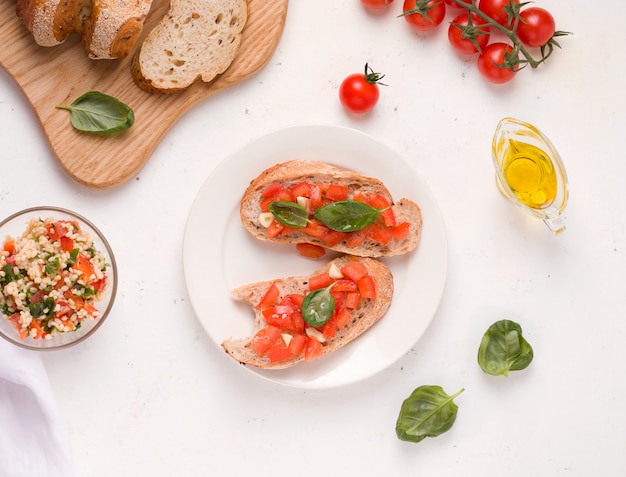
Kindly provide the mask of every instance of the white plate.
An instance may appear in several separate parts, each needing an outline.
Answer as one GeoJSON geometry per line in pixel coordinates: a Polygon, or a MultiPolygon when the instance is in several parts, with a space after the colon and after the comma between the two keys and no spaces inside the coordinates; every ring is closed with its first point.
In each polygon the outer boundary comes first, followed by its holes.
{"type": "Polygon", "coordinates": [[[298,158],[320,160],[342,167],[355,170],[383,181],[396,200],[404,197],[417,201],[423,212],[423,230],[421,242],[415,251],[407,255],[385,259],[394,276],[395,290],[392,305],[384,318],[355,341],[326,357],[283,370],[264,370],[233,364],[277,383],[304,388],[329,388],[356,382],[381,371],[403,356],[419,339],[433,318],[443,293],[447,269],[447,245],[444,225],[437,203],[424,179],[396,153],[367,135],[351,129],[333,126],[313,125],[282,129],[252,141],[220,163],[202,186],[192,206],[186,225],[183,249],[184,274],[191,302],[199,320],[212,340],[219,346],[227,338],[249,336],[253,331],[254,314],[250,307],[231,298],[231,290],[244,284],[287,276],[307,275],[323,265],[323,261],[306,259],[299,256],[294,247],[262,242],[252,237],[242,226],[239,216],[240,199],[251,180],[265,169],[279,162],[298,158]]]}

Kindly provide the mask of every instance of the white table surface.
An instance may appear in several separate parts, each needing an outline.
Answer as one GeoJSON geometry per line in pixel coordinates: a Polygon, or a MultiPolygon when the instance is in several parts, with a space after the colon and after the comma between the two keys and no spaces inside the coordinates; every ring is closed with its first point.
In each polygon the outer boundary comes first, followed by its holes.
{"type": "Polygon", "coordinates": [[[87,216],[103,230],[114,247],[120,271],[119,295],[110,318],[93,338],[71,349],[41,355],[70,433],[77,476],[311,475],[332,474],[357,475],[518,476],[525,475],[626,476],[626,381],[624,375],[626,324],[626,209],[624,139],[626,132],[626,97],[623,90],[626,55],[620,33],[626,6],[616,0],[605,0],[600,8],[580,0],[538,0],[556,16],[557,28],[574,32],[543,68],[521,72],[514,82],[497,88],[482,81],[473,62],[460,60],[448,46],[445,28],[432,35],[415,35],[400,17],[401,0],[385,16],[369,16],[356,0],[291,1],[281,43],[267,66],[253,78],[198,105],[172,129],[136,178],[112,190],[92,190],[74,182],[57,163],[26,100],[6,72],[0,71],[0,148],[3,162],[0,214],[4,216],[31,205],[47,204],[70,208],[87,216]],[[403,155],[428,180],[444,216],[449,242],[448,278],[441,305],[425,334],[398,362],[366,381],[334,389],[304,390],[274,384],[243,370],[210,340],[194,315],[184,282],[181,261],[184,225],[196,193],[217,164],[236,148],[270,131],[298,124],[344,125],[367,133],[403,155]],[[558,236],[501,198],[495,186],[490,154],[491,136],[500,117],[511,116],[533,123],[552,139],[567,166],[571,195],[566,214],[567,230],[558,236]],[[463,387],[456,424],[447,434],[415,444],[398,441],[394,428],[400,405],[416,386],[437,383],[451,393],[463,387]],[[530,368],[502,379],[484,375],[476,363],[477,346],[486,327],[502,317],[519,321],[536,354],[530,368]],[[371,116],[356,118],[343,113],[337,98],[338,85],[347,74],[361,71],[366,61],[386,75],[380,102],[371,116]]]}

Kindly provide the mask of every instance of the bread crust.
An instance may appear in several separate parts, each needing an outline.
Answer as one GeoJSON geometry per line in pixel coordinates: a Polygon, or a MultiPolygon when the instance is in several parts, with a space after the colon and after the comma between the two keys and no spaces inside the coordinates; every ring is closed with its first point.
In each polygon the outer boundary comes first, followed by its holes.
{"type": "Polygon", "coordinates": [[[152,4],[152,0],[91,0],[91,13],[84,23],[81,36],[81,42],[91,59],[111,59],[127,57],[132,51],[143,30],[143,26],[152,4]]]}
{"type": "Polygon", "coordinates": [[[379,257],[399,255],[411,252],[417,247],[421,239],[422,217],[420,206],[409,199],[403,198],[394,203],[391,193],[380,180],[318,161],[302,160],[292,160],[269,167],[252,181],[244,193],[240,205],[240,215],[242,223],[248,232],[258,239],[278,243],[311,243],[338,252],[367,257],[379,257]],[[332,246],[316,238],[297,230],[271,238],[267,235],[267,229],[260,224],[259,217],[262,212],[259,205],[261,194],[268,185],[278,182],[287,187],[305,181],[314,184],[326,184],[330,183],[349,186],[350,198],[355,192],[374,193],[384,196],[391,204],[398,222],[410,222],[409,236],[402,240],[394,240],[386,245],[367,239],[359,247],[349,247],[344,241],[332,246]]]}
{"type": "Polygon", "coordinates": [[[16,13],[26,28],[31,32],[36,43],[42,46],[53,46],[63,43],[71,33],[80,31],[89,10],[89,0],[17,0],[16,13]]]}
{"type": "MultiPolygon", "coordinates": [[[[308,293],[308,282],[309,278],[329,270],[333,263],[340,268],[350,261],[357,260],[366,265],[375,282],[377,293],[377,298],[363,301],[356,310],[352,312],[353,317],[350,323],[338,330],[336,336],[328,339],[323,345],[323,357],[355,340],[369,329],[385,315],[391,303],[394,290],[394,285],[392,273],[384,263],[376,259],[344,255],[329,262],[323,267],[306,276],[291,277],[250,284],[233,290],[233,296],[250,304],[255,311],[255,333],[266,324],[261,311],[255,308],[267,289],[272,283],[276,284],[281,291],[281,296],[292,293],[308,293]]],[[[282,369],[293,366],[304,359],[302,354],[285,361],[273,363],[265,356],[258,356],[249,345],[254,333],[249,337],[235,339],[231,338],[224,341],[221,345],[228,355],[241,363],[264,369],[282,369]]]]}
{"type": "Polygon", "coordinates": [[[234,60],[241,44],[242,32],[248,17],[248,0],[171,0],[169,11],[160,22],[148,35],[133,58],[132,73],[136,85],[148,93],[171,94],[181,92],[199,80],[207,83],[212,81],[219,75],[225,72],[234,60]]]}

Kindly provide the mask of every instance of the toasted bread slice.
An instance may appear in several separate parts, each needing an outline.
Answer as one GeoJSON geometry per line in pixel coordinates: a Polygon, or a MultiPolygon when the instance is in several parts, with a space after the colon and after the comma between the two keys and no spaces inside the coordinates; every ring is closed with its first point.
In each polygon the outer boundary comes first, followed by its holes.
{"type": "Polygon", "coordinates": [[[305,160],[293,160],[270,167],[253,180],[243,195],[240,207],[241,220],[245,228],[255,237],[261,240],[288,244],[303,243],[310,243],[343,253],[366,257],[378,257],[400,255],[413,251],[418,245],[421,237],[422,219],[421,209],[414,201],[404,198],[394,203],[392,195],[380,180],[362,175],[356,172],[338,168],[322,162],[305,160]],[[274,183],[279,183],[286,189],[304,181],[314,185],[333,184],[348,186],[350,199],[356,194],[377,194],[385,198],[390,203],[398,223],[409,222],[409,233],[402,239],[393,239],[385,244],[367,237],[356,247],[345,240],[331,244],[297,229],[269,238],[267,227],[262,226],[260,218],[262,213],[260,202],[262,194],[267,187],[274,183]]]}
{"type": "MultiPolygon", "coordinates": [[[[388,267],[377,259],[366,258],[344,255],[331,261],[308,276],[283,278],[271,281],[260,282],[243,286],[233,291],[233,296],[249,303],[255,311],[255,332],[267,325],[262,311],[256,307],[272,283],[276,285],[280,291],[281,297],[291,294],[306,294],[309,290],[309,281],[311,277],[319,275],[330,270],[333,266],[340,269],[346,264],[352,261],[358,260],[367,267],[369,274],[374,280],[376,291],[376,298],[362,299],[357,308],[351,311],[351,319],[346,325],[337,330],[335,337],[325,338],[322,344],[322,356],[327,355],[353,341],[369,329],[385,315],[391,303],[394,289],[393,277],[388,267]]],[[[223,342],[222,346],[226,352],[240,363],[266,369],[280,369],[292,366],[304,359],[304,355],[300,354],[283,361],[273,362],[266,356],[259,356],[251,346],[253,336],[236,339],[229,339],[223,342]]]]}
{"type": "Polygon", "coordinates": [[[151,8],[152,0],[91,0],[91,13],[85,20],[82,30],[81,40],[86,51],[91,59],[109,59],[124,58],[128,56],[134,48],[142,32],[145,20],[151,8]]]}
{"type": "Polygon", "coordinates": [[[180,92],[201,78],[202,82],[210,82],[229,67],[237,54],[241,41],[242,31],[247,21],[247,0],[172,0],[169,11],[161,21],[147,36],[133,60],[133,76],[137,85],[147,92],[166,94],[180,92]]]}
{"type": "Polygon", "coordinates": [[[16,9],[17,16],[21,19],[25,27],[31,32],[36,43],[45,47],[53,46],[63,43],[72,32],[79,32],[82,28],[85,19],[89,12],[90,0],[17,0],[16,9]]]}

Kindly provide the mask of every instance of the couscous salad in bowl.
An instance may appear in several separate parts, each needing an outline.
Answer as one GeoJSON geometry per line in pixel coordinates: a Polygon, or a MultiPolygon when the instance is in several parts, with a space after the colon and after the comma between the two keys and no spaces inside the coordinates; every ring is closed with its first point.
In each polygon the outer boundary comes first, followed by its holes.
{"type": "Polygon", "coordinates": [[[66,209],[54,207],[36,207],[17,212],[0,223],[0,312],[0,335],[20,347],[37,350],[49,350],[65,348],[82,341],[95,332],[105,320],[114,302],[117,286],[117,269],[115,259],[109,244],[100,231],[87,219],[66,209]]]}

